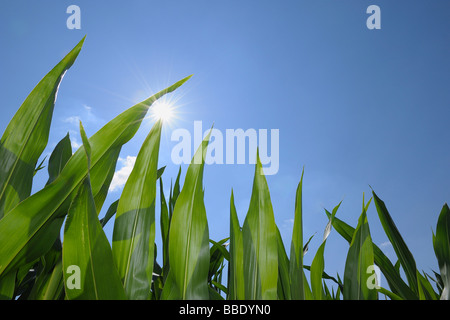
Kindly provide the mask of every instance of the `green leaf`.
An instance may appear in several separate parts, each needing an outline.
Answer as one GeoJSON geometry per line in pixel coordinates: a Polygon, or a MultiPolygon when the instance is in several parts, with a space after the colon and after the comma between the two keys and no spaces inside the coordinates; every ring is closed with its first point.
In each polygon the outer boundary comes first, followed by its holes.
{"type": "MultiPolygon", "coordinates": [[[[212,280],[212,284],[222,291],[226,293],[227,293],[227,288],[220,283],[216,282],[217,281],[212,280]]],[[[223,301],[223,298],[222,299],[223,301]]]]}
{"type": "MultiPolygon", "coordinates": [[[[173,189],[173,193],[170,194],[169,201],[169,222],[172,218],[172,216],[175,205],[180,192],[180,182],[181,170],[181,166],[180,166],[175,183],[173,189]]],[[[172,186],[171,189],[172,191],[172,186]]]]}
{"type": "MultiPolygon", "coordinates": [[[[63,294],[63,288],[62,255],[62,249],[60,237],[58,236],[50,250],[40,259],[41,261],[38,265],[33,268],[37,269],[41,268],[42,270],[37,277],[29,295],[27,299],[36,300],[55,300],[60,298],[63,294]]],[[[49,178],[46,184],[47,185],[53,182],[60,173],[72,155],[72,148],[69,133],[61,140],[60,140],[52,152],[49,159],[48,168],[49,178]]],[[[54,225],[54,232],[60,231],[60,225],[54,225]]]]}
{"type": "MultiPolygon", "coordinates": [[[[20,203],[6,216],[0,220],[0,244],[0,275],[18,265],[34,260],[47,252],[59,234],[59,230],[53,226],[61,226],[70,204],[75,196],[77,190],[86,177],[88,170],[84,153],[84,147],[77,150],[67,163],[58,177],[50,184],[20,203]]],[[[102,159],[111,152],[120,148],[134,136],[152,103],[164,95],[175,90],[190,78],[188,77],[163,90],[146,100],[130,108],[112,120],[90,138],[89,142],[92,148],[91,163],[91,171],[102,169],[98,165],[102,163],[102,159]]],[[[91,179],[92,190],[100,190],[104,182],[102,179],[95,181],[91,179]]]]}
{"type": "Polygon", "coordinates": [[[322,285],[322,279],[324,271],[325,264],[324,257],[324,253],[326,242],[331,230],[331,226],[338,209],[342,203],[339,203],[333,210],[331,216],[327,225],[325,229],[322,243],[317,251],[310,268],[311,288],[312,294],[315,300],[321,300],[325,298],[322,285]]]}
{"type": "Polygon", "coordinates": [[[304,288],[305,296],[305,300],[314,300],[314,297],[311,289],[309,285],[308,281],[306,277],[306,275],[303,271],[303,278],[304,288]]]}
{"type": "Polygon", "coordinates": [[[96,206],[96,210],[99,215],[101,210],[108,193],[110,185],[114,175],[118,158],[121,150],[121,146],[114,148],[110,150],[102,156],[97,163],[92,169],[90,173],[91,178],[91,184],[93,189],[94,199],[96,206]]]}
{"type": "Polygon", "coordinates": [[[445,204],[442,209],[439,216],[436,229],[436,234],[433,243],[435,254],[437,258],[440,271],[440,275],[442,282],[443,288],[442,293],[440,298],[443,300],[450,300],[450,210],[447,204],[445,204]]]}
{"type": "Polygon", "coordinates": [[[217,291],[210,287],[208,287],[209,299],[210,300],[224,300],[224,299],[217,291]]]}
{"type": "Polygon", "coordinates": [[[161,297],[161,299],[172,300],[188,299],[192,300],[205,299],[209,299],[209,291],[207,281],[210,261],[209,244],[209,233],[203,195],[203,176],[204,162],[211,132],[210,132],[199,147],[187,171],[183,187],[177,199],[174,209],[170,225],[169,236],[169,254],[170,268],[161,297]]]}
{"type": "Polygon", "coordinates": [[[81,121],[79,122],[80,130],[80,134],[82,139],[83,145],[87,160],[88,166],[88,176],[90,172],[91,163],[91,159],[92,149],[90,144],[83,126],[81,121]]]}
{"type": "Polygon", "coordinates": [[[245,298],[253,300],[272,300],[277,299],[278,269],[277,233],[273,210],[270,197],[269,189],[263,171],[259,156],[259,151],[257,151],[255,171],[252,192],[249,209],[244,222],[243,227],[244,264],[245,298]]]}
{"type": "Polygon", "coordinates": [[[112,253],[108,240],[102,228],[98,219],[91,187],[89,171],[91,160],[91,147],[81,122],[80,123],[80,132],[87,161],[88,173],[70,207],[64,230],[64,239],[62,253],[63,269],[66,298],[70,300],[78,299],[87,300],[120,300],[125,299],[125,294],[118,274],[114,264],[112,253]],[[74,273],[69,275],[70,271],[74,273]]]}
{"type": "MultiPolygon", "coordinates": [[[[45,261],[44,265],[40,262],[33,266],[33,269],[38,270],[42,269],[42,271],[38,274],[27,299],[39,300],[44,299],[57,299],[61,296],[63,285],[61,259],[61,242],[59,236],[54,243],[52,249],[40,260],[45,261]]],[[[49,178],[46,185],[50,184],[59,174],[72,154],[70,139],[68,133],[56,146],[49,158],[48,167],[49,178]]],[[[55,232],[59,232],[61,225],[55,225],[53,228],[55,232]]],[[[25,296],[25,294],[21,294],[21,298],[25,296]]]]}
{"type": "Polygon", "coordinates": [[[417,293],[418,285],[416,275],[416,264],[414,258],[412,254],[408,248],[396,226],[385,205],[383,201],[372,191],[376,207],[380,221],[387,236],[394,249],[399,260],[405,272],[406,277],[411,288],[413,292],[417,293]]]}
{"type": "Polygon", "coordinates": [[[59,141],[49,158],[48,169],[49,178],[47,182],[47,185],[51,183],[55,180],[62,170],[72,155],[72,149],[69,134],[67,134],[63,139],[59,141]]]}
{"type": "Polygon", "coordinates": [[[309,244],[313,237],[314,237],[315,233],[311,236],[310,237],[306,243],[303,247],[303,257],[305,256],[309,249],[309,244]]]}
{"type": "Polygon", "coordinates": [[[222,285],[219,286],[215,283],[220,283],[223,273],[223,269],[225,265],[224,260],[229,261],[230,258],[229,253],[226,249],[227,244],[224,243],[229,240],[229,238],[225,238],[217,242],[210,239],[209,241],[212,245],[210,249],[210,262],[208,276],[208,284],[215,289],[222,290],[226,292],[227,290],[223,290],[224,286],[222,285]]]}
{"type": "Polygon", "coordinates": [[[166,166],[162,167],[157,170],[157,179],[160,179],[165,170],[166,166]]]}
{"type": "Polygon", "coordinates": [[[51,249],[41,259],[41,265],[36,268],[43,268],[38,274],[29,296],[28,295],[28,300],[58,300],[63,297],[64,289],[64,285],[62,265],[62,247],[60,239],[57,239],[51,249]]]}
{"type": "MultiPolygon", "coordinates": [[[[322,274],[322,279],[332,280],[334,282],[342,289],[343,287],[343,285],[340,281],[333,277],[329,275],[324,271],[322,274]]],[[[311,267],[307,265],[303,265],[303,268],[310,271],[311,267]]],[[[338,277],[339,279],[339,276],[338,277]]]]}
{"type": "Polygon", "coordinates": [[[43,164],[46,159],[46,157],[44,157],[44,158],[40,163],[35,169],[33,175],[34,176],[35,176],[37,172],[45,168],[45,166],[43,166],[43,164]]]}
{"type": "Polygon", "coordinates": [[[312,294],[315,300],[323,300],[324,296],[323,297],[322,279],[322,275],[324,271],[325,264],[324,257],[324,252],[326,240],[322,242],[322,243],[317,251],[315,256],[311,264],[310,273],[312,294]]]}
{"type": "Polygon", "coordinates": [[[170,225],[168,209],[166,199],[164,195],[164,191],[162,178],[159,179],[160,185],[160,220],[161,234],[163,250],[163,269],[164,281],[167,276],[170,267],[169,262],[169,243],[168,245],[170,225]]]}
{"type": "Polygon", "coordinates": [[[431,276],[427,274],[427,278],[431,279],[435,284],[438,290],[438,296],[440,296],[442,295],[443,287],[444,287],[441,276],[436,272],[433,270],[432,270],[434,274],[435,278],[432,278],[431,276]]]}
{"type": "Polygon", "coordinates": [[[0,300],[12,300],[12,299],[14,295],[16,276],[16,272],[15,271],[11,271],[3,277],[2,278],[0,282],[0,300]]]}
{"type": "MultiPolygon", "coordinates": [[[[394,294],[398,295],[404,299],[418,299],[418,297],[408,286],[402,279],[394,266],[391,262],[382,251],[379,247],[373,244],[374,260],[375,264],[378,266],[385,277],[390,287],[394,294]]],[[[332,222],[334,228],[346,241],[351,242],[354,234],[355,229],[346,223],[339,219],[335,217],[332,222]]],[[[325,211],[328,217],[331,217],[331,213],[326,210],[325,211]]]]}
{"type": "Polygon", "coordinates": [[[304,256],[303,244],[302,202],[302,187],[304,170],[303,169],[300,181],[297,188],[295,203],[295,211],[294,224],[291,243],[290,256],[289,274],[291,285],[290,287],[292,300],[304,300],[305,296],[303,278],[303,254],[304,256]]]}
{"type": "Polygon", "coordinates": [[[439,295],[435,292],[430,282],[427,277],[422,275],[417,270],[418,287],[418,291],[420,300],[437,300],[439,299],[439,295]]]}
{"type": "Polygon", "coordinates": [[[111,204],[108,209],[104,216],[100,221],[102,228],[107,224],[112,217],[116,214],[119,201],[119,199],[111,203],[111,204]]]}
{"type": "Polygon", "coordinates": [[[324,294],[325,300],[332,300],[332,296],[325,281],[323,279],[323,284],[324,294]]]}
{"type": "MultiPolygon", "coordinates": [[[[101,224],[103,228],[116,213],[119,200],[119,199],[110,204],[110,205],[105,215],[101,220],[100,218],[100,222],[101,224]]],[[[157,176],[159,179],[164,171],[165,167],[158,169],[157,176]]],[[[98,209],[99,208],[97,208],[97,212],[99,212],[98,209]]],[[[96,206],[97,207],[97,203],[96,206]]]]}
{"type": "MultiPolygon", "coordinates": [[[[291,284],[289,274],[289,267],[290,265],[283,242],[279,229],[277,228],[278,264],[278,277],[277,294],[279,300],[291,300],[291,284]]],[[[303,276],[300,272],[300,276],[304,277],[303,276]]]]}
{"type": "Polygon", "coordinates": [[[376,286],[371,287],[372,283],[369,284],[370,277],[374,276],[369,272],[369,267],[373,267],[374,263],[373,245],[372,242],[366,213],[369,202],[365,208],[363,204],[363,211],[359,219],[358,225],[354,233],[347,256],[344,275],[344,286],[343,295],[345,300],[377,300],[377,295],[376,286]]]}
{"type": "Polygon", "coordinates": [[[98,219],[95,207],[95,203],[90,186],[89,175],[82,184],[70,208],[64,230],[63,254],[63,265],[65,289],[67,299],[72,300],[76,299],[89,300],[101,300],[124,299],[126,298],[119,276],[115,268],[111,249],[108,240],[105,235],[98,219]]]}
{"type": "Polygon", "coordinates": [[[112,248],[115,263],[124,286],[127,297],[131,300],[143,300],[149,297],[151,287],[154,259],[155,223],[155,211],[156,189],[158,158],[162,124],[160,119],[152,128],[141,148],[132,171],[124,187],[118,206],[114,226],[112,248]]]}
{"type": "Polygon", "coordinates": [[[403,298],[388,290],[384,288],[381,287],[377,289],[378,292],[383,294],[390,298],[392,300],[403,300],[403,298]]]}
{"type": "Polygon", "coordinates": [[[21,201],[28,197],[31,192],[33,178],[37,161],[47,144],[55,101],[60,83],[66,71],[72,66],[78,55],[84,42],[84,38],[39,82],[25,100],[8,125],[0,141],[0,219],[6,215],[21,201]]]}
{"type": "Polygon", "coordinates": [[[244,300],[245,298],[244,276],[243,261],[243,244],[242,231],[240,227],[235,205],[234,200],[234,194],[232,189],[230,203],[230,252],[229,279],[228,283],[229,293],[228,300],[244,300]]]}
{"type": "Polygon", "coordinates": [[[230,255],[228,251],[226,249],[227,244],[225,242],[229,240],[231,238],[226,238],[217,242],[211,239],[209,241],[212,245],[210,249],[211,261],[213,260],[213,255],[215,255],[217,259],[222,258],[228,261],[230,260],[230,255]]]}

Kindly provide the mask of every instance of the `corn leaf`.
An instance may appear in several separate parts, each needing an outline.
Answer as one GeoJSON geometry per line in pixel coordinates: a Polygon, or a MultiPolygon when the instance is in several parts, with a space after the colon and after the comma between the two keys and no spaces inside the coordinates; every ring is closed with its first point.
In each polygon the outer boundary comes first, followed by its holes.
{"type": "Polygon", "coordinates": [[[278,300],[291,300],[291,284],[289,274],[289,265],[290,265],[283,242],[279,229],[277,228],[278,264],[278,281],[277,290],[278,300]]]}
{"type": "Polygon", "coordinates": [[[430,282],[427,277],[421,274],[417,270],[418,288],[419,300],[437,300],[439,299],[439,295],[435,292],[430,282]]]}
{"type": "Polygon", "coordinates": [[[119,201],[119,199],[110,204],[110,205],[105,215],[102,219],[100,219],[101,226],[104,227],[109,221],[116,213],[117,212],[117,208],[119,201]]]}
{"type": "Polygon", "coordinates": [[[438,294],[439,298],[442,294],[443,288],[444,287],[441,276],[436,272],[433,270],[432,270],[434,274],[435,278],[432,278],[430,275],[426,274],[427,278],[428,278],[434,282],[436,287],[437,287],[438,291],[438,294]]]}
{"type": "MultiPolygon", "coordinates": [[[[393,292],[392,293],[397,295],[405,299],[418,299],[418,297],[408,286],[403,280],[400,276],[395,267],[378,246],[373,243],[374,261],[377,266],[378,266],[388,282],[389,286],[393,292]]],[[[350,243],[353,237],[355,229],[340,219],[335,217],[332,222],[334,229],[346,240],[350,243]]],[[[326,210],[325,211],[328,217],[331,217],[331,213],[326,210]]]]}
{"type": "Polygon", "coordinates": [[[141,147],[132,171],[125,185],[119,201],[114,226],[112,248],[115,263],[124,286],[127,297],[131,300],[143,300],[149,297],[152,279],[154,256],[155,226],[155,207],[157,172],[158,158],[162,124],[161,119],[155,124],[141,147]]]}
{"type": "Polygon", "coordinates": [[[413,256],[408,248],[396,226],[385,205],[383,201],[372,191],[376,207],[380,221],[387,236],[394,249],[399,260],[403,268],[410,287],[414,293],[417,293],[418,285],[416,275],[417,270],[415,261],[413,256]]]}
{"type": "Polygon", "coordinates": [[[47,157],[44,157],[43,161],[42,159],[39,165],[38,164],[34,171],[33,176],[37,175],[35,174],[46,167],[43,165],[47,157]]]}
{"type": "Polygon", "coordinates": [[[306,255],[309,250],[309,244],[316,233],[315,233],[311,236],[310,237],[306,243],[303,247],[303,258],[306,255]]]}
{"type": "Polygon", "coordinates": [[[339,203],[333,210],[326,227],[324,233],[323,241],[322,242],[314,257],[310,267],[311,289],[312,295],[315,300],[322,300],[325,298],[323,289],[322,284],[322,279],[324,272],[325,263],[324,258],[324,253],[326,242],[331,230],[332,223],[339,207],[341,203],[339,203]]]}
{"type": "Polygon", "coordinates": [[[225,264],[224,263],[225,260],[229,261],[230,259],[229,253],[226,249],[227,244],[226,243],[230,238],[225,238],[217,242],[210,239],[209,241],[212,245],[210,249],[210,262],[208,276],[208,283],[210,287],[217,291],[221,290],[227,293],[228,289],[220,283],[221,281],[225,264]]]}
{"type": "MultiPolygon", "coordinates": [[[[324,279],[331,280],[337,284],[341,289],[343,288],[343,284],[340,281],[340,280],[333,277],[328,274],[324,271],[322,274],[322,278],[324,279]]],[[[311,270],[311,267],[307,265],[303,265],[304,269],[309,270],[311,270]]],[[[339,276],[338,277],[339,279],[339,276]]]]}
{"type": "MultiPolygon", "coordinates": [[[[76,191],[87,175],[87,168],[83,148],[79,148],[70,159],[58,177],[50,184],[38,192],[29,197],[20,203],[6,216],[0,220],[0,244],[0,276],[6,271],[26,262],[34,260],[49,250],[59,233],[54,226],[61,226],[70,204],[75,195],[76,191]]],[[[122,146],[134,136],[152,103],[162,96],[176,89],[189,79],[188,77],[163,90],[151,97],[127,110],[112,120],[90,138],[89,142],[92,147],[91,170],[101,170],[96,168],[104,156],[108,156],[111,151],[122,146]]],[[[100,190],[103,183],[102,179],[98,181],[92,181],[92,190],[100,190]]]]}
{"type": "MultiPolygon", "coordinates": [[[[38,275],[27,299],[38,300],[56,300],[62,297],[63,291],[62,250],[60,236],[55,241],[51,249],[40,259],[40,263],[33,268],[43,270],[38,273],[38,275]]],[[[53,182],[60,173],[72,155],[72,148],[69,133],[64,138],[60,140],[52,152],[49,159],[48,166],[48,170],[49,178],[46,184],[47,185],[53,182]]],[[[61,226],[55,225],[54,229],[59,230],[61,226]]]]}
{"type": "Polygon", "coordinates": [[[230,201],[230,264],[228,285],[229,293],[228,300],[244,300],[245,296],[243,262],[243,244],[242,231],[239,222],[235,206],[234,199],[234,194],[232,190],[230,201]]]}
{"type": "Polygon", "coordinates": [[[169,267],[169,243],[168,245],[170,225],[169,218],[168,208],[165,196],[164,195],[164,191],[162,178],[159,179],[160,185],[160,223],[162,243],[163,249],[162,247],[163,255],[163,266],[162,271],[165,279],[168,273],[169,267]]]}
{"type": "Polygon", "coordinates": [[[304,253],[303,242],[302,204],[302,188],[304,171],[302,171],[301,178],[297,188],[295,203],[295,211],[293,232],[292,236],[290,254],[289,276],[291,284],[290,288],[291,292],[290,297],[295,300],[304,300],[305,298],[303,279],[303,257],[304,253]]]}
{"type": "Polygon", "coordinates": [[[169,198],[169,223],[172,218],[173,211],[178,197],[180,192],[180,182],[181,170],[181,166],[180,166],[175,183],[172,190],[172,184],[171,187],[171,192],[169,198]]]}
{"type": "MultiPolygon", "coordinates": [[[[27,299],[36,300],[57,300],[61,298],[63,294],[64,282],[62,268],[62,249],[60,236],[55,241],[51,249],[40,259],[40,263],[33,268],[37,269],[43,269],[39,273],[27,299]]],[[[53,182],[58,176],[72,155],[72,147],[69,134],[68,134],[62,139],[61,139],[51,153],[48,163],[48,173],[49,177],[46,184],[47,185],[53,182]]],[[[59,230],[59,225],[54,228],[59,230]]]]}
{"type": "Polygon", "coordinates": [[[25,100],[8,125],[0,141],[0,219],[4,216],[21,201],[28,197],[31,192],[33,178],[37,161],[47,144],[55,101],[60,83],[66,71],[72,66],[78,55],[84,42],[84,37],[38,84],[32,91],[25,100]]]}
{"type": "MultiPolygon", "coordinates": [[[[98,219],[95,206],[95,202],[90,183],[89,168],[88,173],[69,209],[64,230],[64,239],[62,252],[63,262],[63,269],[66,297],[70,300],[78,299],[87,300],[112,300],[125,299],[125,294],[118,274],[115,268],[111,249],[109,243],[98,219]]],[[[91,167],[91,147],[80,121],[80,131],[87,160],[87,168],[91,167]]]]}
{"type": "Polygon", "coordinates": [[[61,172],[64,167],[72,155],[72,148],[69,134],[68,134],[61,140],[60,140],[52,152],[50,156],[48,166],[48,170],[49,178],[46,184],[48,185],[54,181],[61,172]]]}
{"type": "Polygon", "coordinates": [[[191,163],[188,168],[183,187],[177,198],[170,224],[169,237],[169,254],[170,268],[161,297],[161,299],[170,300],[178,300],[183,299],[196,300],[209,298],[209,291],[207,281],[210,261],[209,242],[209,233],[204,202],[203,185],[203,172],[206,153],[211,131],[198,148],[191,163]],[[193,161],[196,159],[201,159],[201,161],[193,161]]]}
{"type": "Polygon", "coordinates": [[[368,282],[370,277],[372,276],[368,270],[369,267],[374,265],[374,260],[373,247],[366,213],[369,202],[365,208],[363,204],[363,211],[359,219],[358,225],[354,233],[347,256],[344,274],[344,285],[343,296],[345,300],[377,300],[377,292],[374,287],[370,287],[368,282]]]}
{"type": "Polygon", "coordinates": [[[16,273],[15,271],[11,271],[3,277],[2,278],[0,282],[0,300],[11,300],[13,297],[15,289],[16,273]]]}
{"type": "Polygon", "coordinates": [[[324,252],[326,240],[321,243],[321,244],[315,255],[310,267],[311,289],[314,300],[322,300],[325,298],[323,294],[322,281],[322,275],[324,271],[325,264],[324,257],[324,252]]]}
{"type": "MultiPolygon", "coordinates": [[[[29,299],[37,300],[40,299],[50,299],[59,297],[61,292],[62,287],[61,248],[60,238],[58,238],[52,247],[59,246],[59,254],[56,249],[52,250],[43,257],[46,261],[45,265],[40,264],[34,267],[36,269],[42,268],[42,270],[38,276],[30,292],[29,299]],[[57,256],[56,260],[53,256],[57,256]],[[59,272],[55,269],[59,268],[59,272]],[[49,261],[51,258],[52,264],[49,261]]],[[[46,184],[49,184],[56,179],[72,154],[72,150],[69,135],[68,133],[56,146],[49,157],[48,170],[49,178],[46,184]]],[[[12,276],[7,276],[13,279],[13,281],[9,281],[7,279],[0,281],[0,289],[9,286],[11,295],[14,290],[14,283],[16,276],[16,272],[10,272],[12,276]]],[[[55,229],[59,230],[61,226],[56,224],[55,229]]]]}
{"type": "Polygon", "coordinates": [[[97,214],[99,214],[101,210],[109,190],[110,184],[114,175],[117,162],[121,149],[121,145],[116,147],[112,148],[101,157],[94,167],[93,166],[90,172],[90,177],[92,189],[92,192],[94,196],[94,202],[95,200],[97,214]]]}
{"type": "Polygon", "coordinates": [[[305,300],[314,300],[314,297],[310,286],[307,279],[305,272],[303,270],[303,278],[304,288],[305,296],[305,300]]]}
{"type": "Polygon", "coordinates": [[[62,246],[59,237],[51,249],[41,258],[41,265],[35,268],[43,268],[39,272],[28,298],[30,300],[57,300],[62,298],[64,290],[63,291],[64,286],[62,264],[62,246]]]}
{"type": "Polygon", "coordinates": [[[231,238],[227,237],[217,242],[211,239],[209,241],[212,245],[210,249],[211,262],[214,261],[219,260],[223,261],[224,259],[228,261],[230,260],[230,255],[228,251],[226,250],[226,246],[229,245],[225,242],[231,238]]]}
{"type": "MultiPolygon", "coordinates": [[[[110,204],[110,205],[106,212],[104,217],[101,219],[99,220],[103,228],[116,213],[119,200],[119,199],[110,204]]],[[[157,176],[158,180],[164,171],[165,167],[158,169],[157,176]]]]}
{"type": "Polygon", "coordinates": [[[441,274],[440,275],[443,287],[442,293],[440,299],[443,300],[450,300],[450,210],[447,204],[445,204],[442,209],[439,216],[436,229],[436,235],[434,236],[433,243],[435,254],[437,258],[441,274]]]}
{"type": "Polygon", "coordinates": [[[244,266],[245,294],[245,299],[260,300],[272,300],[277,299],[278,269],[277,234],[274,216],[268,185],[262,170],[262,166],[259,156],[259,151],[257,151],[257,160],[249,209],[243,225],[244,266]]]}
{"type": "Polygon", "coordinates": [[[377,289],[378,292],[385,295],[391,299],[392,300],[403,300],[403,298],[388,290],[384,288],[381,287],[377,289]]]}

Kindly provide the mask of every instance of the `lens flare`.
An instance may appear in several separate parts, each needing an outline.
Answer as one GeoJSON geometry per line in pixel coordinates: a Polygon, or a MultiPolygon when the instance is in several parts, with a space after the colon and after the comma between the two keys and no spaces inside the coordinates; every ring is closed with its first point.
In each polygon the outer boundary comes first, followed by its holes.
{"type": "Polygon", "coordinates": [[[156,101],[151,107],[152,116],[157,120],[161,120],[164,122],[169,122],[173,119],[174,115],[174,105],[167,101],[162,100],[160,101],[156,101]]]}

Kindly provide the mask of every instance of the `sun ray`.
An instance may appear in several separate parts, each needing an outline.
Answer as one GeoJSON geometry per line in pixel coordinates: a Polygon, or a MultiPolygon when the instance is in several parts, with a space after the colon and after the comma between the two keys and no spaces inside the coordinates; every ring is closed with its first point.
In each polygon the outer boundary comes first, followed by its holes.
{"type": "Polygon", "coordinates": [[[161,120],[164,122],[171,122],[169,121],[173,118],[174,110],[173,105],[169,103],[166,101],[157,101],[152,105],[151,112],[153,117],[157,120],[161,120]]]}

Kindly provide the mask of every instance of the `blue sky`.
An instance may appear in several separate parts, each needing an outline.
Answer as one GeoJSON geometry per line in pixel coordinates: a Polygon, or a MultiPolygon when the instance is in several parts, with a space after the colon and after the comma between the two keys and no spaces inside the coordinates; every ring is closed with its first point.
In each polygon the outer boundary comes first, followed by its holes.
{"type": "MultiPolygon", "coordinates": [[[[0,71],[2,110],[0,127],[2,131],[33,87],[83,36],[87,36],[82,52],[63,80],[55,109],[47,154],[68,131],[75,146],[80,142],[77,119],[81,119],[89,137],[121,111],[191,73],[195,76],[174,94],[179,106],[179,120],[165,128],[161,144],[160,165],[167,165],[164,183],[167,188],[176,175],[179,167],[171,162],[170,151],[176,143],[170,140],[171,132],[177,128],[185,128],[192,132],[194,120],[201,120],[205,131],[212,125],[223,132],[227,129],[280,129],[280,166],[277,175],[267,176],[277,223],[288,250],[293,224],[295,191],[304,166],[304,239],[317,232],[304,262],[309,264],[320,243],[327,220],[323,208],[330,210],[342,200],[337,216],[355,227],[361,211],[363,193],[370,198],[370,185],[385,203],[416,260],[420,270],[438,269],[432,246],[432,232],[443,204],[450,201],[450,134],[448,127],[450,96],[450,21],[448,17],[450,3],[443,1],[197,1],[20,1],[2,1],[0,8],[0,71]],[[366,9],[371,3],[381,7],[381,30],[368,30],[366,9]],[[81,9],[81,30],[68,30],[66,7],[76,3],[81,9]]],[[[218,241],[229,234],[229,201],[232,187],[241,224],[248,209],[254,171],[253,164],[240,165],[211,165],[204,168],[205,199],[211,238],[218,241]]],[[[326,272],[342,276],[348,245],[337,233],[332,231],[325,250],[326,272]]],[[[368,215],[373,239],[395,263],[395,253],[387,241],[372,203],[368,215]]],[[[126,159],[136,155],[152,124],[148,121],[123,149],[117,171],[127,164],[126,159]]],[[[110,203],[120,196],[120,187],[108,196],[102,216],[110,203]]],[[[46,181],[46,172],[39,172],[34,189],[41,187],[46,181]]],[[[111,221],[105,230],[109,236],[113,230],[111,221]]],[[[182,165],[182,178],[188,166],[182,165]]]]}

